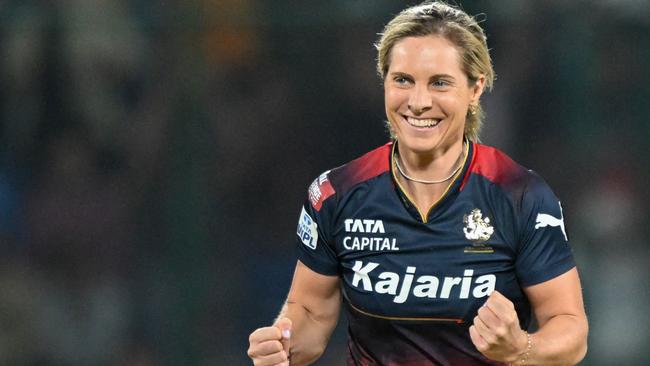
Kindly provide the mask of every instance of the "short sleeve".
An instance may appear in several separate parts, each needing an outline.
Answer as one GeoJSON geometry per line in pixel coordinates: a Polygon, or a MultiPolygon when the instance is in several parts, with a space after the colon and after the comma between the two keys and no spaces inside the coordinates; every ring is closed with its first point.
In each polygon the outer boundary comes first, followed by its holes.
{"type": "Polygon", "coordinates": [[[525,287],[541,283],[554,278],[566,272],[575,266],[572,252],[569,243],[561,203],[541,177],[533,174],[522,196],[519,226],[520,239],[516,262],[516,272],[521,285],[525,287]]]}
{"type": "Polygon", "coordinates": [[[297,227],[297,244],[298,258],[301,262],[314,271],[324,275],[339,275],[339,265],[336,253],[331,245],[331,228],[333,212],[335,208],[335,192],[325,172],[311,184],[308,191],[308,197],[302,207],[297,227]]]}

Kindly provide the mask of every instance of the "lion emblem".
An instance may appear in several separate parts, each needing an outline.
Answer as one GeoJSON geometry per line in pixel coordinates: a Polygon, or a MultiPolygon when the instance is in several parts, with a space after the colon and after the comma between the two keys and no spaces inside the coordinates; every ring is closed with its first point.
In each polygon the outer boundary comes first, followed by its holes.
{"type": "Polygon", "coordinates": [[[490,219],[487,217],[484,218],[480,210],[481,209],[473,209],[470,214],[464,216],[463,221],[465,225],[463,231],[465,235],[468,240],[477,241],[485,241],[489,239],[494,232],[494,228],[490,224],[490,219]]]}

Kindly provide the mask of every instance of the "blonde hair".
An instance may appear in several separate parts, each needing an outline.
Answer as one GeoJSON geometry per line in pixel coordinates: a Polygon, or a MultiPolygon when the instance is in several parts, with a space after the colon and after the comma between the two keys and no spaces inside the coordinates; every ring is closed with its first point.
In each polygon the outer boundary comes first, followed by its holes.
{"type": "MultiPolygon", "coordinates": [[[[475,84],[481,74],[485,76],[485,89],[491,89],[495,78],[484,31],[479,25],[476,19],[459,9],[439,1],[428,1],[419,5],[408,8],[402,11],[386,25],[375,46],[378,52],[377,69],[380,77],[384,80],[389,68],[392,49],[397,42],[408,37],[420,37],[432,35],[438,35],[444,37],[456,46],[461,56],[461,67],[466,74],[471,85],[475,84]]],[[[473,141],[478,141],[479,133],[485,116],[479,101],[476,108],[468,110],[464,132],[466,137],[473,141]]],[[[389,125],[390,137],[395,137],[389,125]]]]}

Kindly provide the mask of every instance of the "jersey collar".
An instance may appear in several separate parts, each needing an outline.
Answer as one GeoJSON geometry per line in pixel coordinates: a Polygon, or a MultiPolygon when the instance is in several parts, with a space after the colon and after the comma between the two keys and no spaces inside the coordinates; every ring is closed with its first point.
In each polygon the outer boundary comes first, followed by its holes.
{"type": "Polygon", "coordinates": [[[453,177],[451,182],[438,201],[437,201],[425,212],[420,211],[415,204],[414,201],[397,179],[398,172],[395,165],[395,155],[398,149],[398,143],[396,139],[393,143],[392,150],[390,156],[390,165],[391,177],[393,181],[395,189],[402,202],[409,213],[417,220],[424,223],[429,222],[436,213],[458,194],[464,182],[474,156],[474,143],[465,138],[468,148],[468,150],[463,162],[463,168],[453,177]]]}

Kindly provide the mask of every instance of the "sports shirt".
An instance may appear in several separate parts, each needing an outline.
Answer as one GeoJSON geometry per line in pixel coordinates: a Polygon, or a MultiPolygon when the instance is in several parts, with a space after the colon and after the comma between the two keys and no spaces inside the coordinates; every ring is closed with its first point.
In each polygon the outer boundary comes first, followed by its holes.
{"type": "Polygon", "coordinates": [[[388,143],[342,166],[323,173],[311,185],[298,223],[298,259],[316,273],[339,277],[348,321],[348,365],[452,366],[477,365],[501,365],[484,357],[471,342],[468,329],[477,313],[492,291],[497,290],[514,303],[522,328],[527,330],[531,322],[531,306],[521,288],[544,282],[562,274],[575,266],[565,229],[561,204],[541,177],[519,165],[495,148],[470,142],[462,170],[439,201],[425,214],[421,214],[395,179],[392,162],[397,144],[388,143]]]}

